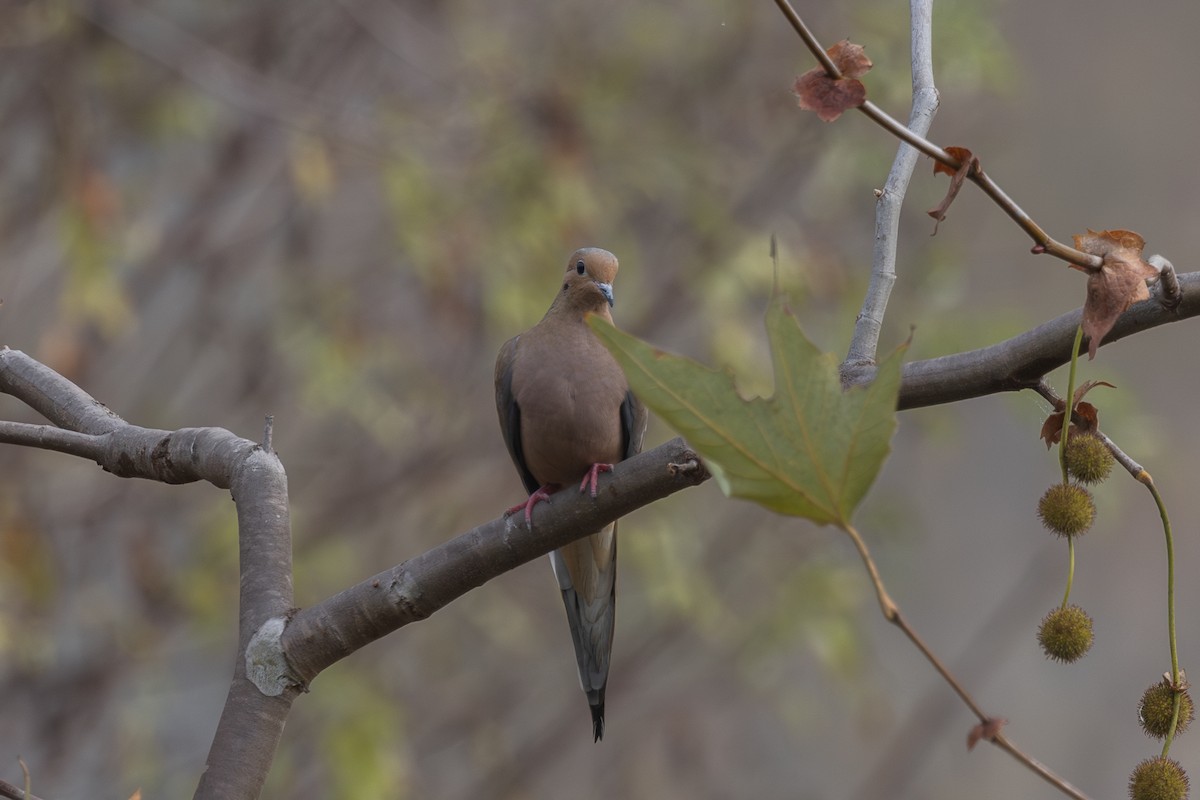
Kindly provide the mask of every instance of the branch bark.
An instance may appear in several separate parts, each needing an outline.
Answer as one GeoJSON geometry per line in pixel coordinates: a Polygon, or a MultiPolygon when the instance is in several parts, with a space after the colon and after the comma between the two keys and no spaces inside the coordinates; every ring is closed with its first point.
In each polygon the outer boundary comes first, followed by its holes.
{"type": "Polygon", "coordinates": [[[296,614],[283,634],[282,646],[299,682],[305,685],[322,670],[365,645],[401,627],[426,618],[459,597],[487,581],[579,538],[580,532],[596,530],[634,510],[680,490],[706,481],[709,475],[682,438],[677,438],[616,465],[610,476],[602,481],[597,498],[565,488],[534,508],[532,529],[526,527],[521,514],[492,520],[296,614]]]}
{"type": "Polygon", "coordinates": [[[240,547],[239,652],[231,687],[196,795],[200,798],[257,798],[274,755],[294,693],[276,697],[261,694],[246,677],[243,654],[250,638],[266,620],[288,613],[293,603],[291,546],[286,475],[278,458],[255,443],[218,428],[185,428],[173,432],[131,426],[70,381],[20,352],[0,348],[0,390],[26,403],[62,429],[12,423],[0,424],[0,441],[38,446],[87,457],[118,477],[138,477],[173,484],[205,480],[220,488],[230,489],[237,508],[240,547]]]}
{"type": "Polygon", "coordinates": [[[391,631],[428,616],[471,589],[642,506],[709,478],[695,454],[678,438],[618,465],[602,485],[597,498],[564,490],[534,510],[534,528],[526,528],[520,516],[495,519],[295,615],[293,605],[291,544],[286,475],[277,457],[259,445],[220,428],[150,429],[128,424],[70,381],[17,350],[0,349],[0,390],[24,402],[60,427],[0,422],[0,442],[38,447],[87,458],[119,477],[139,477],[173,484],[204,480],[231,491],[237,509],[240,550],[239,646],[231,685],[195,798],[254,798],[260,795],[291,706],[298,694],[322,669],[391,631]]]}
{"type": "MultiPolygon", "coordinates": [[[[903,370],[899,404],[901,410],[951,403],[996,393],[1036,388],[1042,377],[1052,370],[1069,362],[1076,329],[1081,320],[1081,309],[1076,309],[1002,342],[983,348],[906,364],[903,370]]],[[[1158,296],[1136,304],[1124,313],[1100,346],[1105,346],[1123,338],[1162,325],[1197,316],[1200,312],[1200,271],[1177,276],[1183,294],[1178,306],[1172,310],[1165,308],[1158,296]]],[[[843,371],[843,380],[846,385],[867,384],[874,378],[875,367],[860,365],[843,371]]]]}

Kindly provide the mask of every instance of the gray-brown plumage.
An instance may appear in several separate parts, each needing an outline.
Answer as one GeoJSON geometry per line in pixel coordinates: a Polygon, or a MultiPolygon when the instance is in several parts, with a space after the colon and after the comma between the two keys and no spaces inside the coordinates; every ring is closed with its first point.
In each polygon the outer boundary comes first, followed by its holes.
{"type": "MultiPolygon", "coordinates": [[[[498,355],[495,378],[497,408],[505,441],[530,497],[512,511],[523,510],[527,521],[534,505],[562,487],[578,484],[581,491],[589,488],[595,497],[597,475],[640,450],[646,423],[646,411],[629,390],[622,370],[584,322],[590,312],[611,321],[612,284],[619,266],[615,255],[598,248],[584,248],[572,254],[557,294],[544,318],[536,326],[506,342],[498,355]]],[[[581,683],[591,708],[595,741],[603,736],[605,691],[615,627],[616,523],[551,553],[551,562],[562,593],[575,650],[581,683]]]]}

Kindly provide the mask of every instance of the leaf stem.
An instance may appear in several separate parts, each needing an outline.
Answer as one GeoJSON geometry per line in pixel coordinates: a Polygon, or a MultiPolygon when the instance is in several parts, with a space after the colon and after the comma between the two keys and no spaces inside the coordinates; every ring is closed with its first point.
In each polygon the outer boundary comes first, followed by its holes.
{"type": "Polygon", "coordinates": [[[1164,757],[1168,756],[1173,739],[1176,732],[1180,714],[1182,699],[1182,692],[1178,691],[1173,691],[1173,705],[1172,718],[1168,730],[1168,734],[1165,738],[1161,754],[1164,757]]]}
{"type": "Polygon", "coordinates": [[[1174,552],[1172,531],[1168,513],[1164,502],[1150,473],[1143,468],[1135,477],[1149,490],[1159,511],[1164,533],[1167,558],[1167,589],[1168,627],[1171,668],[1170,678],[1174,696],[1173,710],[1171,723],[1164,741],[1162,755],[1167,756],[1178,726],[1184,681],[1179,666],[1177,643],[1174,586],[1174,552]]]}
{"type": "Polygon", "coordinates": [[[1073,579],[1075,568],[1075,552],[1074,541],[1075,537],[1068,537],[1069,566],[1065,592],[1061,608],[1065,610],[1068,604],[1073,584],[1073,579]]]}
{"type": "Polygon", "coordinates": [[[1180,683],[1180,672],[1177,646],[1174,589],[1174,557],[1172,529],[1165,504],[1152,478],[1148,472],[1144,472],[1146,484],[1154,499],[1159,511],[1163,526],[1166,548],[1168,573],[1167,577],[1169,642],[1172,668],[1172,682],[1177,685],[1180,683]]]}
{"type": "Polygon", "coordinates": [[[925,657],[984,726],[995,730],[983,738],[1004,750],[1066,795],[1077,800],[1089,800],[1086,795],[1040,762],[1017,747],[1000,730],[999,720],[987,715],[962,685],[903,617],[899,608],[888,593],[867,546],[861,535],[850,523],[839,523],[841,528],[852,540],[862,560],[875,589],[884,618],[899,628],[925,657]]]}
{"type": "Polygon", "coordinates": [[[1076,329],[1074,342],[1072,347],[1066,396],[1066,409],[1064,415],[1060,440],[1059,458],[1063,484],[1068,483],[1068,474],[1066,460],[1066,452],[1069,428],[1075,408],[1076,371],[1080,346],[1082,342],[1082,322],[1076,329]]]}
{"type": "Polygon", "coordinates": [[[865,542],[851,523],[845,523],[841,528],[852,540],[868,573],[876,592],[881,611],[886,620],[894,623],[899,611],[898,607],[890,597],[865,542]]]}

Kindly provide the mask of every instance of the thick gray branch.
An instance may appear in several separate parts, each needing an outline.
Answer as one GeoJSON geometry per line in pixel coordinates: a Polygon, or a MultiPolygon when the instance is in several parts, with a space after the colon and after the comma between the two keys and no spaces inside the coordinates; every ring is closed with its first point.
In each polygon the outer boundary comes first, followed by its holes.
{"type": "Polygon", "coordinates": [[[293,690],[270,696],[259,691],[246,675],[245,653],[249,641],[266,621],[290,615],[293,604],[292,553],[286,474],[276,455],[258,447],[234,466],[231,490],[238,516],[240,561],[239,644],[232,682],[195,796],[197,800],[259,797],[296,694],[293,690]]]}
{"type": "Polygon", "coordinates": [[[296,614],[284,633],[282,644],[298,680],[306,684],[325,668],[363,646],[403,626],[425,618],[486,581],[564,545],[644,505],[706,480],[709,476],[682,438],[677,438],[615,466],[610,477],[602,481],[597,498],[566,488],[533,510],[533,529],[526,527],[522,514],[495,519],[296,614]]]}
{"type": "Polygon", "coordinates": [[[0,348],[0,391],[20,399],[59,427],[0,422],[0,441],[52,449],[88,458],[116,476],[145,478],[171,484],[205,480],[221,488],[230,489],[237,508],[241,560],[239,650],[233,680],[196,796],[200,798],[256,798],[260,793],[295,692],[271,698],[261,693],[246,678],[242,653],[253,634],[268,619],[289,614],[293,603],[291,545],[286,474],[277,457],[253,442],[220,428],[187,428],[169,432],[130,425],[65,378],[21,352],[0,348]]]}
{"type": "Polygon", "coordinates": [[[0,441],[61,451],[89,458],[106,470],[120,477],[134,477],[176,484],[205,480],[221,488],[230,488],[236,469],[260,446],[221,428],[187,428],[171,431],[144,428],[127,423],[70,381],[20,351],[0,347],[0,392],[11,395],[37,411],[62,430],[18,423],[4,423],[0,428],[0,441]]]}
{"type": "MultiPolygon", "coordinates": [[[[905,364],[898,405],[901,410],[949,403],[996,393],[1035,387],[1042,376],[1069,361],[1076,328],[1081,320],[1081,309],[1076,309],[1005,341],[981,349],[905,364]]],[[[1200,315],[1200,273],[1193,272],[1177,276],[1182,292],[1182,300],[1174,310],[1165,309],[1157,296],[1132,306],[1120,319],[1103,341],[1103,346],[1146,329],[1200,315]]],[[[876,371],[871,366],[860,366],[844,372],[843,379],[849,385],[870,383],[876,371]]]]}

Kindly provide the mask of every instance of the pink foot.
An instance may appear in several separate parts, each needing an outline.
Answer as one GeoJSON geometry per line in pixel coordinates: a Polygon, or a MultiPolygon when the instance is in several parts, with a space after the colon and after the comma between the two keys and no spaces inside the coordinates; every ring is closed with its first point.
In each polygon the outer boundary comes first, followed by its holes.
{"type": "Polygon", "coordinates": [[[599,463],[595,463],[585,475],[580,485],[580,493],[586,490],[590,487],[590,495],[593,499],[597,496],[597,486],[598,474],[606,472],[610,472],[614,469],[612,464],[599,463]]]}
{"type": "Polygon", "coordinates": [[[533,508],[538,502],[547,501],[550,499],[550,495],[557,491],[560,487],[555,484],[547,484],[542,486],[529,496],[528,500],[518,504],[506,510],[503,516],[508,517],[524,508],[524,515],[527,526],[532,527],[531,513],[533,508]]]}

